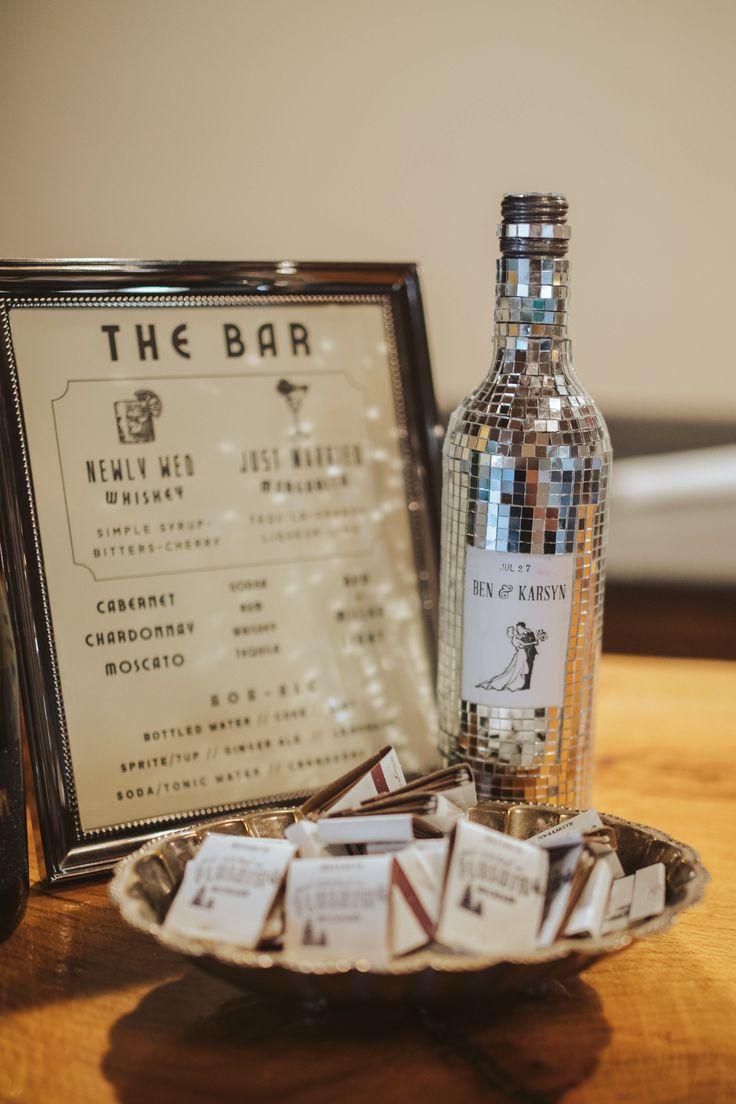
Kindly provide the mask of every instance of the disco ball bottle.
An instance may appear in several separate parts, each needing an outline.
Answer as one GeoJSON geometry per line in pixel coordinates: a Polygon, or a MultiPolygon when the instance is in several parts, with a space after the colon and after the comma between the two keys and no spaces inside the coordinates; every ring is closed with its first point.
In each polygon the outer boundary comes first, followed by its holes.
{"type": "Polygon", "coordinates": [[[601,414],[574,374],[567,325],[569,282],[567,200],[558,194],[528,193],[503,197],[492,363],[488,376],[453,412],[444,443],[438,687],[442,755],[447,762],[466,762],[474,769],[479,797],[583,807],[590,799],[596,677],[601,641],[607,521],[606,499],[611,459],[610,439],[601,414]]]}

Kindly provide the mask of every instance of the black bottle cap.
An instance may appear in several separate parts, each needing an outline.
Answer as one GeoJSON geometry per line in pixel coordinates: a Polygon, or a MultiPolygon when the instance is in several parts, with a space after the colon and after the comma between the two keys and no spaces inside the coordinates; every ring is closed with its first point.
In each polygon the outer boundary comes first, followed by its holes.
{"type": "Polygon", "coordinates": [[[565,196],[557,193],[530,193],[511,193],[504,195],[501,206],[502,221],[499,231],[501,243],[501,251],[504,256],[539,256],[564,257],[568,251],[569,229],[566,225],[568,203],[565,196]],[[519,236],[518,226],[530,226],[530,236],[519,236]],[[547,227],[551,230],[544,234],[539,233],[538,227],[547,227]],[[505,233],[505,227],[514,228],[513,233],[505,233]],[[552,227],[561,227],[558,232],[552,227]]]}

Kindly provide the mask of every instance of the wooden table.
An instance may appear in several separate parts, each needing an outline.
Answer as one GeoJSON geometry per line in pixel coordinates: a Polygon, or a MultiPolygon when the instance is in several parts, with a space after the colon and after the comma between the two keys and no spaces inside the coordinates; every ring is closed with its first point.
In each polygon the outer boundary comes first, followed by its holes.
{"type": "Polygon", "coordinates": [[[736,816],[736,665],[723,662],[604,657],[600,693],[595,801],[600,809],[658,827],[698,849],[714,877],[704,904],[685,915],[671,931],[610,959],[542,998],[518,997],[493,1007],[446,1008],[442,1014],[411,1006],[326,1010],[276,1006],[215,980],[125,927],[108,902],[104,883],[50,893],[35,885],[24,924],[0,950],[0,1100],[62,1104],[186,1104],[190,1102],[409,1102],[533,1102],[707,1104],[736,1099],[736,952],[734,947],[736,816]]]}

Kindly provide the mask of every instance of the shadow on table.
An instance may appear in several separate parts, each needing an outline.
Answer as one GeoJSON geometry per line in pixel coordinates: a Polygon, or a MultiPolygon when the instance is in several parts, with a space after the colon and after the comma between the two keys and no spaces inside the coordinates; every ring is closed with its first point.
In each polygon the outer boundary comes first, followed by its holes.
{"type": "Polygon", "coordinates": [[[180,958],[141,933],[130,928],[110,904],[106,885],[82,885],[59,892],[34,885],[31,891],[26,917],[11,938],[0,946],[0,1010],[7,1012],[121,991],[141,982],[161,981],[177,975],[182,967],[180,958]]]}
{"type": "Polygon", "coordinates": [[[163,1104],[215,1100],[224,1102],[295,1100],[302,1104],[322,1104],[335,1098],[378,1104],[415,1100],[424,1104],[483,1101],[553,1104],[591,1075],[611,1035],[596,992],[578,978],[556,984],[543,995],[496,997],[492,1005],[435,1007],[401,1004],[311,1007],[295,1002],[277,1004],[251,994],[234,996],[232,987],[193,970],[147,994],[134,1011],[120,1018],[112,1027],[102,1069],[122,1104],[163,1104]]]}

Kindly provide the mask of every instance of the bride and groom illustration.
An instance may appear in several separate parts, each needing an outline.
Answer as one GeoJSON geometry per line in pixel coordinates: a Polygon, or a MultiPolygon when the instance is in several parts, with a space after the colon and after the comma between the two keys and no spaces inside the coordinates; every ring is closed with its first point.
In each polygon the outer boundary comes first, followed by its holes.
{"type": "Polygon", "coordinates": [[[507,626],[506,634],[515,650],[503,671],[484,682],[478,683],[477,687],[486,690],[501,691],[506,690],[513,691],[529,689],[534,665],[538,652],[538,645],[548,640],[548,634],[542,629],[535,631],[528,628],[525,622],[521,621],[514,625],[507,626]]]}

